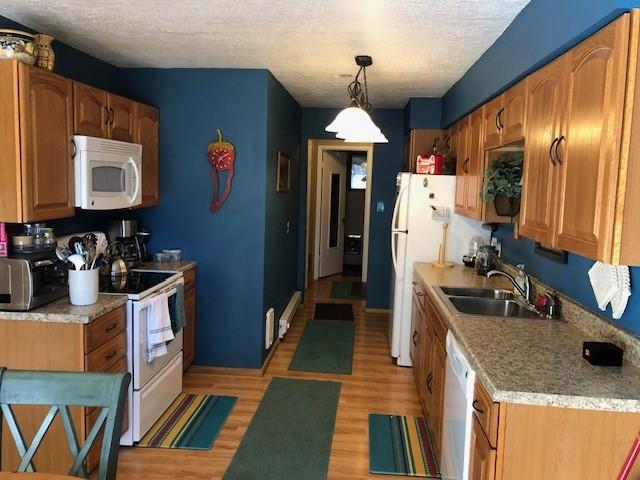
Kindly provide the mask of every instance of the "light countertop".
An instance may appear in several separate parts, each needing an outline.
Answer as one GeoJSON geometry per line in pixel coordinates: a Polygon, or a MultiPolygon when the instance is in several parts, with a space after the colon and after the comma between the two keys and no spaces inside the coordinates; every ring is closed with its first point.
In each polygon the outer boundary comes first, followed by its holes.
{"type": "Polygon", "coordinates": [[[627,362],[621,367],[592,366],[582,358],[582,343],[586,340],[603,340],[593,333],[586,333],[570,323],[560,320],[503,318],[460,314],[452,310],[434,287],[439,286],[511,287],[505,279],[495,277],[488,279],[477,276],[474,270],[461,266],[446,270],[434,269],[430,264],[416,263],[415,270],[427,289],[427,293],[441,314],[442,319],[453,333],[476,371],[476,375],[494,401],[535,405],[631,412],[640,412],[640,368],[627,362]]]}
{"type": "Polygon", "coordinates": [[[17,312],[11,311],[0,311],[0,320],[20,320],[62,323],[87,324],[107,313],[127,303],[127,295],[121,295],[99,294],[97,303],[87,306],[77,306],[71,305],[69,297],[67,296],[42,306],[30,311],[17,312]]]}
{"type": "Polygon", "coordinates": [[[132,270],[148,270],[162,272],[183,272],[192,268],[196,267],[196,261],[166,262],[153,262],[144,262],[139,266],[132,270]]]}

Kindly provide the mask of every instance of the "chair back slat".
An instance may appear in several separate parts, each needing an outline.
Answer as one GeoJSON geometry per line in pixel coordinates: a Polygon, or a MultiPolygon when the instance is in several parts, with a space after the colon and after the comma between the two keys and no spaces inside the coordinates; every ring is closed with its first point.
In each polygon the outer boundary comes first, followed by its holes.
{"type": "Polygon", "coordinates": [[[100,461],[97,480],[112,480],[116,478],[117,461],[125,398],[131,377],[130,373],[116,373],[56,372],[8,370],[0,367],[0,428],[4,416],[21,459],[17,472],[34,471],[33,458],[59,411],[67,438],[70,452],[73,458],[73,464],[68,474],[86,476],[84,462],[101,429],[104,427],[100,461]],[[51,405],[50,409],[27,449],[24,438],[12,409],[11,405],[51,405]],[[84,444],[80,447],[68,406],[102,407],[97,420],[87,435],[84,444]]]}
{"type": "Polygon", "coordinates": [[[55,404],[49,411],[42,422],[28,448],[24,454],[22,454],[22,459],[20,464],[17,469],[18,472],[32,471],[35,470],[32,464],[32,460],[46,433],[49,429],[58,412],[58,408],[55,404]]]}

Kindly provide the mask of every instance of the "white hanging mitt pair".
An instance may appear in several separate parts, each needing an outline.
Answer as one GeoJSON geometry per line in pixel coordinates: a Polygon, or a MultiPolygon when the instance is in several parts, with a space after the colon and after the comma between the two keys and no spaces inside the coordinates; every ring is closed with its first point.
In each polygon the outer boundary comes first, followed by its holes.
{"type": "Polygon", "coordinates": [[[617,266],[596,262],[591,268],[588,273],[592,288],[594,292],[598,306],[602,312],[606,310],[607,304],[611,303],[612,309],[612,315],[614,319],[620,319],[625,311],[627,305],[628,299],[631,294],[630,277],[629,268],[626,266],[617,266]]]}

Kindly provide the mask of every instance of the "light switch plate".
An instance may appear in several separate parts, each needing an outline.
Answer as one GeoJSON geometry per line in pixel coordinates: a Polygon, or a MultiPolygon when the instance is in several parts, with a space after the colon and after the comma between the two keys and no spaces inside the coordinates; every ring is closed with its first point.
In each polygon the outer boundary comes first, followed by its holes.
{"type": "Polygon", "coordinates": [[[377,201],[376,206],[376,212],[379,213],[383,213],[385,208],[384,201],[377,201]]]}

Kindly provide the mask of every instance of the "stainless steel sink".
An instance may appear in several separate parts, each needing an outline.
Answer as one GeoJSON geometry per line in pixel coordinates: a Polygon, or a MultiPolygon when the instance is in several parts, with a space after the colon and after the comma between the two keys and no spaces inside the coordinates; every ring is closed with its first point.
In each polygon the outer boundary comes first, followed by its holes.
{"type": "Polygon", "coordinates": [[[466,297],[485,298],[505,300],[510,300],[514,298],[513,292],[505,289],[479,288],[451,287],[439,287],[442,292],[447,296],[466,297]]]}
{"type": "Polygon", "coordinates": [[[473,297],[451,296],[448,299],[456,310],[462,313],[469,314],[487,316],[507,317],[528,318],[538,318],[541,316],[513,300],[504,300],[473,297]]]}

